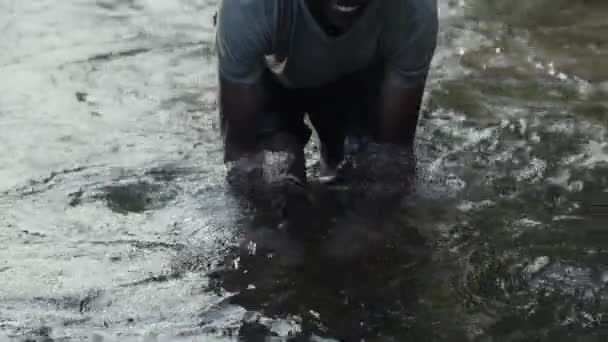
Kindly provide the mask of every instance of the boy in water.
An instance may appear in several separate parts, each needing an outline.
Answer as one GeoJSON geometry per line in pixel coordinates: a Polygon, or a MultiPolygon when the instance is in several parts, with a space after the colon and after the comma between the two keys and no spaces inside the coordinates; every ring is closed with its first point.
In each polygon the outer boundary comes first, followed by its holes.
{"type": "MultiPolygon", "coordinates": [[[[394,153],[412,156],[420,106],[431,61],[435,51],[438,23],[436,0],[222,0],[217,18],[216,46],[218,51],[219,101],[222,134],[224,141],[224,161],[231,165],[231,175],[247,175],[246,180],[261,167],[261,150],[280,152],[286,157],[281,160],[285,178],[302,185],[306,183],[305,159],[303,150],[312,133],[303,119],[307,115],[319,138],[321,157],[320,180],[330,182],[337,179],[346,156],[345,142],[351,141],[389,147],[394,153]]],[[[362,166],[379,171],[387,167],[376,163],[362,166]]]]}

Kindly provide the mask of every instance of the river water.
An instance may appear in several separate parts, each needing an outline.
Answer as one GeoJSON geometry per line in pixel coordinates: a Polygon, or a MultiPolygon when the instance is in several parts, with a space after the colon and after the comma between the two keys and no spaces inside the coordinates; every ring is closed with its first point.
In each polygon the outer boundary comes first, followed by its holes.
{"type": "MultiPolygon", "coordinates": [[[[440,0],[440,38],[418,134],[419,178],[397,215],[385,221],[368,220],[351,210],[333,211],[330,197],[309,224],[311,231],[328,231],[322,238],[292,236],[240,208],[226,192],[217,125],[213,14],[217,3],[211,0],[30,0],[0,0],[0,319],[0,340],[31,341],[259,341],[269,340],[426,341],[605,341],[608,331],[608,147],[606,127],[608,117],[608,3],[601,0],[440,0]],[[316,218],[332,216],[330,226],[316,218]]],[[[317,158],[310,143],[311,167],[317,158]]]]}

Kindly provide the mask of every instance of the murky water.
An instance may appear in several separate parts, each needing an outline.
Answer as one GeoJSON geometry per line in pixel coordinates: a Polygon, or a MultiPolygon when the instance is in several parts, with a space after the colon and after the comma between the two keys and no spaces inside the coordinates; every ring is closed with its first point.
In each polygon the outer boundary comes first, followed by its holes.
{"type": "Polygon", "coordinates": [[[339,197],[318,194],[321,202],[302,236],[277,231],[269,220],[245,212],[226,193],[216,117],[212,16],[217,2],[209,0],[112,0],[30,1],[0,0],[0,281],[0,337],[31,341],[258,340],[273,336],[278,340],[459,341],[602,341],[608,334],[608,143],[605,136],[608,119],[608,4],[601,0],[535,0],[524,3],[501,0],[440,1],[442,28],[419,134],[420,180],[397,215],[383,220],[367,218],[339,197]]]}

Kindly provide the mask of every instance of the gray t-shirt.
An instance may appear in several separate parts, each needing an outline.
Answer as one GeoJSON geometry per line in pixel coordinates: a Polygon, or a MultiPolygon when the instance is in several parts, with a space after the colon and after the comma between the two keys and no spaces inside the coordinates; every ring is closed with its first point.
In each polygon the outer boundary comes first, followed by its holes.
{"type": "Polygon", "coordinates": [[[295,88],[312,87],[336,80],[342,75],[362,69],[375,62],[380,62],[400,76],[406,86],[419,84],[425,79],[436,45],[438,25],[436,0],[373,0],[362,15],[348,32],[338,37],[327,35],[312,15],[305,0],[222,0],[219,10],[216,43],[218,54],[219,71],[224,78],[237,82],[251,83],[258,79],[266,67],[270,69],[285,86],[295,88]]]}

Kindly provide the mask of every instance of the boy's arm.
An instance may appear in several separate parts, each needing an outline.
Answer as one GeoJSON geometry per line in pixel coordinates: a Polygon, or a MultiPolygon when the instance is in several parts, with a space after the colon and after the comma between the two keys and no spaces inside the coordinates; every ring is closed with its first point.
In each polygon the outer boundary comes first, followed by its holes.
{"type": "Polygon", "coordinates": [[[234,161],[245,155],[255,152],[256,145],[255,138],[262,123],[262,117],[267,101],[268,96],[263,84],[264,62],[264,55],[271,47],[272,26],[271,9],[267,7],[267,1],[223,0],[218,11],[216,45],[218,55],[219,107],[222,130],[225,142],[225,162],[234,161]]]}
{"type": "Polygon", "coordinates": [[[219,108],[221,120],[221,128],[224,141],[224,162],[236,161],[242,157],[254,154],[256,151],[256,136],[260,130],[260,126],[263,121],[263,114],[266,107],[266,103],[268,96],[267,91],[264,87],[261,80],[250,83],[242,83],[229,80],[220,75],[219,78],[219,108]]]}
{"type": "Polygon", "coordinates": [[[387,66],[383,83],[379,105],[380,125],[379,137],[381,141],[412,148],[414,141],[421,103],[431,62],[435,51],[437,38],[438,22],[436,0],[422,0],[418,2],[410,2],[417,7],[411,7],[404,11],[404,16],[408,16],[406,20],[395,20],[392,27],[387,40],[387,66]]]}

